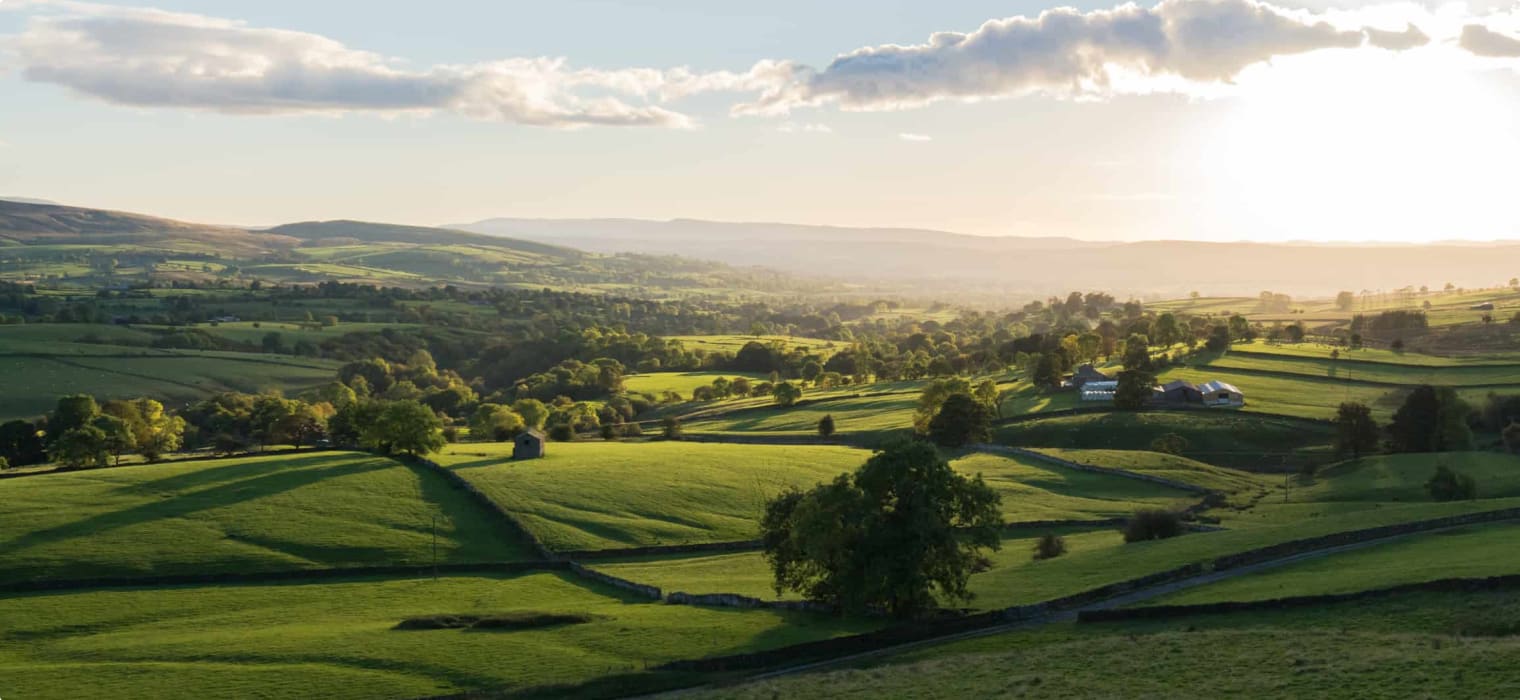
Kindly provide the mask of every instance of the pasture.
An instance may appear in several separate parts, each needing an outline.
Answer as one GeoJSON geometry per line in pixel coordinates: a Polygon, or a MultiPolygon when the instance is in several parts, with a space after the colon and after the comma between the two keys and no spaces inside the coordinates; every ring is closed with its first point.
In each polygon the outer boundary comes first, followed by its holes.
{"type": "Polygon", "coordinates": [[[1232,411],[1176,411],[1172,412],[1106,412],[1047,417],[1006,424],[994,428],[994,442],[1036,448],[1148,450],[1156,438],[1168,433],[1180,435],[1189,443],[1183,455],[1211,464],[1229,467],[1279,467],[1307,461],[1328,462],[1331,438],[1329,425],[1232,411]]]}
{"type": "Polygon", "coordinates": [[[1509,384],[1512,390],[1520,390],[1520,362],[1512,364],[1401,364],[1392,362],[1320,358],[1233,351],[1215,357],[1208,357],[1195,364],[1213,368],[1238,371],[1296,375],[1352,382],[1410,385],[1428,384],[1458,387],[1477,387],[1509,384]]]}
{"type": "Polygon", "coordinates": [[[1176,507],[1196,501],[1198,497],[1188,492],[1157,484],[1124,477],[1065,468],[1031,457],[994,454],[970,454],[951,463],[955,470],[968,476],[980,474],[989,486],[1001,495],[1004,521],[1010,523],[1063,520],[1090,520],[1126,517],[1143,508],[1176,507]]]}
{"type": "Polygon", "coordinates": [[[790,486],[808,487],[857,468],[871,455],[866,450],[829,446],[777,446],[664,442],[579,442],[549,444],[546,458],[519,462],[510,461],[511,443],[472,443],[452,445],[433,459],[468,480],[514,516],[549,548],[557,550],[607,549],[755,539],[765,501],[790,486]]]}
{"type": "Polygon", "coordinates": [[[1225,493],[1255,491],[1276,486],[1277,480],[1242,471],[1222,468],[1184,457],[1159,452],[1134,450],[1036,448],[1036,452],[1085,465],[1133,472],[1170,479],[1225,493]]]}
{"type": "Polygon", "coordinates": [[[709,353],[719,353],[736,354],[741,348],[752,341],[767,345],[778,343],[788,349],[797,348],[824,356],[832,355],[833,351],[847,347],[848,343],[836,341],[794,336],[766,335],[678,335],[666,336],[666,340],[679,341],[687,350],[703,350],[709,353]]]}
{"type": "Polygon", "coordinates": [[[692,608],[644,601],[557,572],[390,580],[362,579],[301,583],[155,588],[28,594],[0,598],[0,618],[7,622],[0,644],[0,687],[7,696],[34,698],[193,697],[197,698],[296,697],[358,698],[427,696],[484,688],[516,690],[634,672],[670,660],[749,651],[863,631],[876,624],[777,611],[692,608]],[[516,613],[578,615],[588,621],[529,629],[397,630],[395,625],[409,618],[445,614],[510,614],[516,613]]]}
{"type": "Polygon", "coordinates": [[[1424,485],[1441,463],[1476,480],[1478,498],[1495,498],[1520,496],[1520,455],[1480,452],[1459,452],[1454,453],[1380,455],[1332,465],[1321,471],[1311,483],[1297,486],[1288,494],[1293,501],[1350,501],[1411,502],[1425,500],[1429,497],[1424,485]]]}
{"type": "Polygon", "coordinates": [[[1177,605],[1232,601],[1252,601],[1294,596],[1337,594],[1450,578],[1478,578],[1491,576],[1520,574],[1520,524],[1495,524],[1428,533],[1366,548],[1309,560],[1188,590],[1148,602],[1155,605],[1177,605]]]}
{"type": "Polygon", "coordinates": [[[384,458],[355,453],[321,453],[211,460],[48,474],[0,482],[7,504],[0,512],[0,582],[58,579],[310,569],[382,565],[422,565],[431,563],[435,517],[439,562],[507,561],[527,557],[525,547],[507,529],[437,475],[384,458]]]}
{"type": "Polygon", "coordinates": [[[709,371],[695,371],[693,372],[660,372],[629,375],[624,378],[624,388],[631,393],[642,393],[657,397],[667,391],[674,392],[687,399],[691,398],[693,391],[699,387],[710,386],[715,379],[724,378],[731,380],[737,377],[743,377],[755,382],[768,380],[767,375],[755,373],[709,371]]]}

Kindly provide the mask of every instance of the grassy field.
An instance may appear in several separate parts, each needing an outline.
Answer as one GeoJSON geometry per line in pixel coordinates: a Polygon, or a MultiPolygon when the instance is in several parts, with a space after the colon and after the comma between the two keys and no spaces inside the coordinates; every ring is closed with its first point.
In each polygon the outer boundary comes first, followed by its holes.
{"type": "Polygon", "coordinates": [[[501,525],[438,476],[386,459],[362,454],[329,452],[298,456],[251,457],[41,475],[2,482],[7,507],[0,511],[0,581],[297,569],[396,564],[422,565],[432,561],[432,527],[436,515],[440,562],[502,561],[523,558],[526,550],[501,525]]]}
{"type": "Polygon", "coordinates": [[[1148,482],[1123,477],[1065,468],[1029,457],[986,454],[973,454],[953,461],[953,468],[965,474],[981,474],[988,484],[1002,496],[1002,507],[1004,520],[1011,523],[1056,520],[1081,520],[1126,517],[1145,507],[1171,507],[1197,500],[1197,496],[1188,492],[1148,482]]]}
{"type": "MultiPolygon", "coordinates": [[[[777,599],[769,568],[760,551],[726,554],[665,555],[596,562],[595,569],[634,581],[657,586],[668,592],[680,591],[690,593],[736,593],[762,599],[777,599]]],[[[1114,528],[1083,529],[1077,526],[1019,531],[1003,538],[1001,550],[989,553],[993,572],[1042,565],[1032,559],[1033,548],[1040,536],[1048,532],[1064,536],[1069,552],[1086,552],[1117,547],[1122,541],[1122,535],[1114,528]]],[[[789,591],[778,597],[782,599],[796,599],[801,596],[789,591]]]]}
{"type": "Polygon", "coordinates": [[[1153,439],[1171,432],[1181,436],[1189,442],[1184,455],[1207,463],[1229,467],[1279,467],[1306,461],[1329,462],[1330,429],[1327,425],[1227,411],[1191,411],[1187,412],[1112,412],[1051,417],[1005,425],[994,429],[994,442],[1026,447],[1081,449],[1149,450],[1153,439]]]}
{"type": "Polygon", "coordinates": [[[1317,698],[1512,697],[1520,690],[1513,668],[1520,660],[1520,642],[1511,633],[1520,626],[1520,599],[1512,593],[1414,594],[1350,604],[1254,614],[1211,615],[1156,622],[1051,625],[923,648],[896,656],[862,662],[858,667],[785,677],[695,693],[688,697],[763,699],[783,697],[894,698],[1003,697],[1041,698],[1312,697],[1317,698]]]}
{"type": "Polygon", "coordinates": [[[1342,362],[1393,364],[1414,367],[1446,368],[1451,367],[1512,367],[1520,364],[1520,353],[1501,353],[1460,357],[1449,357],[1371,348],[1353,349],[1309,342],[1301,343],[1269,343],[1264,340],[1233,345],[1230,352],[1234,354],[1250,353],[1276,355],[1291,357],[1329,360],[1331,351],[1338,351],[1342,362]]]}
{"type": "Polygon", "coordinates": [[[0,639],[0,693],[19,698],[193,697],[197,698],[416,697],[483,688],[519,689],[530,686],[578,682],[672,660],[755,650],[861,631],[874,625],[778,611],[692,608],[630,599],[612,589],[589,587],[568,575],[544,573],[515,576],[452,576],[439,579],[379,580],[96,591],[23,595],[0,598],[5,634],[0,639]],[[403,619],[438,614],[497,614],[514,612],[571,614],[589,617],[588,622],[522,630],[394,630],[403,619]]]}
{"type": "MultiPolygon", "coordinates": [[[[1355,360],[1351,361],[1262,353],[1232,351],[1216,357],[1200,357],[1200,364],[1219,369],[1297,374],[1312,378],[1321,378],[1351,382],[1374,382],[1407,385],[1431,384],[1457,387],[1520,384],[1520,363],[1491,365],[1485,364],[1439,365],[1399,364],[1391,362],[1355,360]]],[[[1520,385],[1511,389],[1520,392],[1520,385]]]]}
{"type": "Polygon", "coordinates": [[[1504,524],[1435,532],[1369,548],[1324,557],[1188,590],[1151,601],[1146,604],[1193,604],[1226,601],[1250,601],[1295,596],[1347,593],[1440,579],[1520,574],[1520,525],[1504,524]]]}
{"type": "Polygon", "coordinates": [[[667,391],[673,391],[688,399],[692,397],[692,391],[701,386],[710,386],[715,379],[722,378],[733,379],[737,377],[745,377],[755,382],[767,380],[767,376],[756,373],[698,371],[700,372],[662,372],[631,375],[624,378],[624,387],[628,392],[649,394],[657,397],[667,391]]]}
{"type": "Polygon", "coordinates": [[[667,336],[667,340],[680,341],[687,350],[703,350],[709,353],[723,353],[736,354],[742,347],[750,342],[759,342],[763,344],[780,343],[788,348],[799,347],[809,352],[827,356],[837,350],[847,347],[848,343],[804,337],[769,335],[758,336],[748,335],[694,335],[692,336],[667,336]]]}
{"type": "Polygon", "coordinates": [[[1236,470],[1222,468],[1184,457],[1151,451],[1127,450],[1041,448],[1034,451],[1081,464],[1116,469],[1162,477],[1226,493],[1257,491],[1278,485],[1279,480],[1236,470]]]}
{"type": "Polygon", "coordinates": [[[1479,498],[1520,497],[1520,456],[1498,453],[1462,452],[1458,453],[1382,455],[1336,464],[1321,471],[1311,484],[1295,486],[1288,495],[1292,501],[1349,501],[1414,502],[1428,500],[1429,496],[1424,485],[1440,463],[1475,479],[1479,498]]]}
{"type": "Polygon", "coordinates": [[[562,550],[594,549],[754,539],[764,501],[791,485],[806,487],[859,467],[871,454],[865,450],[825,446],[767,446],[676,442],[620,443],[550,443],[547,458],[522,462],[510,462],[511,444],[483,443],[453,445],[435,459],[473,483],[515,516],[550,548],[562,550]]]}

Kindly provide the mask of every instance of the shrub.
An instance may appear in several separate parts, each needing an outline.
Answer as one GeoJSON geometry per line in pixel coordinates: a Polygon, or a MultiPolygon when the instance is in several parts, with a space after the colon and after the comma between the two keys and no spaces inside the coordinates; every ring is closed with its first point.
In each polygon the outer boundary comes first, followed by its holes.
{"type": "Polygon", "coordinates": [[[457,427],[453,426],[447,426],[442,431],[442,435],[447,443],[457,443],[459,438],[459,431],[457,427]]]}
{"type": "Polygon", "coordinates": [[[1472,477],[1453,470],[1444,464],[1439,464],[1430,480],[1426,484],[1426,488],[1434,501],[1472,500],[1476,498],[1476,485],[1472,477]]]}
{"type": "Polygon", "coordinates": [[[560,442],[567,442],[574,441],[575,437],[575,431],[571,425],[561,423],[553,426],[549,429],[547,434],[550,440],[560,442]]]}
{"type": "Polygon", "coordinates": [[[1135,513],[1126,524],[1123,533],[1124,538],[1127,543],[1171,538],[1183,534],[1184,529],[1180,515],[1174,511],[1162,509],[1145,509],[1135,513]]]}
{"type": "Polygon", "coordinates": [[[636,438],[642,436],[642,428],[637,422],[630,422],[621,426],[622,436],[626,438],[636,438]]]}
{"type": "Polygon", "coordinates": [[[662,434],[665,439],[672,440],[680,440],[683,436],[683,428],[680,420],[673,416],[668,416],[662,420],[662,434]]]}
{"type": "Polygon", "coordinates": [[[1034,547],[1033,559],[1039,561],[1059,557],[1067,552],[1067,546],[1063,537],[1055,534],[1045,534],[1037,541],[1034,547]]]}
{"type": "Polygon", "coordinates": [[[824,438],[829,438],[834,434],[836,429],[835,422],[831,415],[825,415],[819,421],[817,425],[817,431],[820,436],[824,438]]]}
{"type": "Polygon", "coordinates": [[[618,436],[617,426],[609,423],[607,424],[603,424],[600,429],[600,436],[605,440],[610,441],[615,440],[618,436]]]}
{"type": "Polygon", "coordinates": [[[0,457],[0,470],[4,470],[9,468],[10,466],[8,459],[4,457],[0,457]]]}

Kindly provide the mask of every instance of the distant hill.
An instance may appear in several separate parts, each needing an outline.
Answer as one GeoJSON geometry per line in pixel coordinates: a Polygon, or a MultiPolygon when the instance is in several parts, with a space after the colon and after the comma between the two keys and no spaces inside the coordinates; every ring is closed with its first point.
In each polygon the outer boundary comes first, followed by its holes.
{"type": "Polygon", "coordinates": [[[0,196],[0,201],[5,201],[19,203],[49,205],[58,205],[58,202],[42,199],[24,197],[10,196],[0,196]]]}
{"type": "Polygon", "coordinates": [[[195,224],[136,214],[104,210],[0,200],[0,240],[25,245],[43,245],[134,246],[158,250],[221,254],[227,256],[262,255],[298,246],[299,241],[290,237],[252,232],[236,228],[195,224]]]}
{"type": "Polygon", "coordinates": [[[304,222],[282,225],[267,229],[266,233],[294,238],[304,242],[334,245],[343,240],[365,243],[405,243],[434,246],[443,245],[470,245],[511,250],[550,257],[570,259],[582,257],[582,252],[568,247],[506,237],[457,230],[344,220],[320,222],[304,222]]]}
{"type": "Polygon", "coordinates": [[[1133,243],[1081,241],[1067,238],[985,237],[915,229],[849,228],[767,223],[730,223],[688,220],[654,221],[624,219],[556,220],[497,218],[450,228],[569,245],[591,251],[675,254],[739,265],[757,265],[791,272],[855,280],[906,282],[941,290],[1049,294],[1078,289],[1173,298],[1196,290],[1209,294],[1252,295],[1265,290],[1301,295],[1328,295],[1340,290],[1385,289],[1421,284],[1475,287],[1503,284],[1520,272],[1520,242],[1409,245],[1152,241],[1133,243]]]}

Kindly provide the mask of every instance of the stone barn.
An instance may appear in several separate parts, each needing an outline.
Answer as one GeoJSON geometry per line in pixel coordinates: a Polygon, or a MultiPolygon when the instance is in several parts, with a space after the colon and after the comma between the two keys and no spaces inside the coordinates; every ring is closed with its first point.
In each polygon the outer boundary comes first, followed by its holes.
{"type": "Polygon", "coordinates": [[[1234,386],[1228,383],[1216,380],[1204,383],[1197,387],[1201,394],[1204,405],[1211,407],[1242,407],[1245,402],[1243,393],[1234,386]]]}
{"type": "Polygon", "coordinates": [[[544,457],[546,440],[545,435],[537,429],[530,429],[517,436],[514,440],[513,459],[518,460],[534,459],[544,457]]]}

